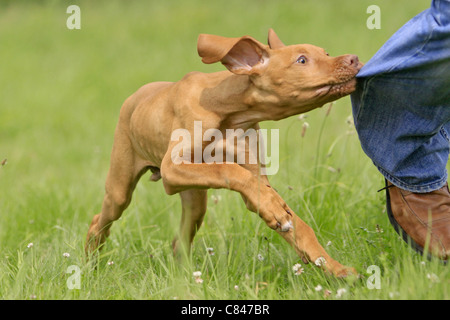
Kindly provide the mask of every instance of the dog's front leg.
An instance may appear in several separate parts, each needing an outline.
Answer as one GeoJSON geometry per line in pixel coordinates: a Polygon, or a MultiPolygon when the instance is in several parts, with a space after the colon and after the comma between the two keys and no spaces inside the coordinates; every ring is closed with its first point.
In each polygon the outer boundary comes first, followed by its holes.
{"type": "Polygon", "coordinates": [[[345,276],[351,273],[356,274],[354,269],[345,267],[330,257],[319,243],[312,229],[296,215],[292,211],[277,193],[270,186],[266,178],[256,176],[250,171],[235,163],[225,164],[185,164],[174,164],[169,160],[163,161],[161,168],[162,177],[165,189],[168,194],[172,194],[194,188],[225,188],[239,192],[245,200],[248,208],[252,211],[257,212],[270,228],[275,230],[291,245],[301,257],[305,257],[327,271],[337,276],[345,276]]]}
{"type": "Polygon", "coordinates": [[[296,215],[293,213],[293,228],[286,232],[281,232],[277,231],[296,251],[301,257],[306,256],[306,258],[317,266],[330,273],[338,277],[345,277],[351,274],[356,275],[358,274],[354,268],[345,266],[330,257],[323,247],[319,243],[315,234],[311,227],[310,227],[296,215]]]}
{"type": "MultiPolygon", "coordinates": [[[[248,170],[270,189],[278,196],[279,202],[284,204],[284,206],[292,215],[292,228],[285,232],[278,230],[276,230],[296,251],[304,262],[312,262],[317,266],[339,277],[347,276],[349,274],[358,274],[354,268],[344,266],[329,256],[325,249],[320,244],[312,228],[299,218],[289,206],[284,201],[275,189],[271,189],[267,176],[263,175],[260,175],[260,169],[259,165],[243,165],[244,168],[248,170]]],[[[251,202],[244,197],[245,202],[251,202]]]]}
{"type": "Polygon", "coordinates": [[[164,186],[167,193],[172,194],[184,191],[189,189],[208,188],[213,188],[217,189],[222,188],[233,190],[239,192],[247,201],[247,207],[252,211],[257,212],[270,228],[277,230],[286,231],[292,228],[291,214],[287,206],[284,202],[280,202],[280,197],[269,187],[247,170],[235,163],[217,164],[216,163],[210,164],[203,163],[199,164],[191,164],[187,163],[173,164],[170,159],[163,160],[161,167],[161,173],[164,186]]]}

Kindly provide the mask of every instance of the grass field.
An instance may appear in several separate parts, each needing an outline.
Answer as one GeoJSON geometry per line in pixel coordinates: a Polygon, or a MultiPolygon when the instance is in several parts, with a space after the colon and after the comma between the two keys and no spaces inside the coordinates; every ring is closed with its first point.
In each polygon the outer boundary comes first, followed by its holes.
{"type": "Polygon", "coordinates": [[[0,161],[7,162],[0,166],[0,299],[365,299],[450,299],[449,268],[434,260],[429,261],[409,249],[390,226],[385,210],[384,194],[375,192],[383,186],[383,179],[363,152],[351,121],[351,105],[348,96],[336,102],[328,114],[328,106],[311,112],[301,121],[297,116],[280,121],[262,123],[262,127],[280,129],[280,171],[270,178],[272,184],[295,212],[314,229],[320,241],[334,258],[357,269],[364,278],[340,280],[328,276],[312,265],[304,265],[292,249],[255,214],[248,211],[238,194],[225,190],[210,190],[208,212],[195,240],[190,263],[179,265],[172,256],[171,241],[178,229],[181,213],[179,197],[165,195],[161,182],[149,182],[146,174],[135,191],[133,201],[120,220],[113,225],[111,235],[94,268],[84,261],[84,240],[92,216],[100,211],[114,130],[122,102],[143,84],[157,80],[176,81],[189,71],[213,72],[224,69],[222,65],[203,65],[196,52],[196,39],[200,32],[236,37],[247,34],[266,42],[268,28],[274,28],[285,44],[311,43],[325,48],[333,56],[352,52],[366,62],[390,36],[409,19],[429,6],[429,0],[389,0],[203,1],[4,1],[0,2],[0,161]],[[68,30],[66,9],[72,3],[81,7],[81,30],[68,30]],[[366,7],[376,3],[381,9],[381,30],[368,30],[366,7]],[[368,266],[377,266],[380,272],[380,289],[372,289],[366,284],[372,275],[368,266]],[[76,273],[81,281],[79,289],[68,286],[76,273]],[[295,276],[292,267],[302,263],[303,273],[295,276]],[[310,124],[305,136],[301,136],[303,120],[310,124]],[[192,274],[201,271],[203,283],[197,283],[192,274]],[[206,251],[213,247],[214,256],[206,251]]]}

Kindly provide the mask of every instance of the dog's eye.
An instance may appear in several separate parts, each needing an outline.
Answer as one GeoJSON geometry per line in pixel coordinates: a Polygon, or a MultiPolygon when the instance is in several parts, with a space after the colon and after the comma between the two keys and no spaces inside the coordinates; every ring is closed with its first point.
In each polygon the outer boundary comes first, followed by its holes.
{"type": "Polygon", "coordinates": [[[301,56],[295,61],[298,63],[305,64],[307,60],[305,56],[301,55],[303,56],[301,56]]]}

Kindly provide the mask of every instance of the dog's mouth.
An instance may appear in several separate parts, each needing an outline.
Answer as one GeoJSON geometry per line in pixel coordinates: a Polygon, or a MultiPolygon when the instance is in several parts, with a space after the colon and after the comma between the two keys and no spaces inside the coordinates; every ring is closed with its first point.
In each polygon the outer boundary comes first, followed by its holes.
{"type": "Polygon", "coordinates": [[[357,83],[356,76],[364,64],[360,62],[357,56],[348,55],[344,57],[342,61],[346,63],[345,67],[340,65],[336,70],[336,75],[335,79],[321,86],[317,89],[316,94],[321,97],[322,96],[329,98],[337,99],[344,96],[350,94],[356,90],[356,85],[357,83]]]}
{"type": "Polygon", "coordinates": [[[329,84],[320,87],[315,93],[319,96],[325,96],[342,97],[347,95],[353,92],[356,88],[356,77],[353,77],[345,81],[329,84]]]}

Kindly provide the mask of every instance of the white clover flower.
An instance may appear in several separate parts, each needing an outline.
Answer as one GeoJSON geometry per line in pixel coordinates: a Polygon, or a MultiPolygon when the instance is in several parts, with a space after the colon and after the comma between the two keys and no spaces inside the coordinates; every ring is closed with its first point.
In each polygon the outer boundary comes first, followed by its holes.
{"type": "Polygon", "coordinates": [[[32,248],[34,244],[33,243],[29,243],[27,246],[27,248],[32,248]]]}
{"type": "Polygon", "coordinates": [[[293,269],[293,270],[295,274],[295,275],[299,275],[303,273],[304,271],[304,270],[301,266],[301,264],[295,264],[292,269],[293,269]]]}
{"type": "Polygon", "coordinates": [[[199,271],[195,271],[194,273],[193,271],[193,276],[197,278],[200,277],[201,277],[202,273],[199,271]]]}
{"type": "Polygon", "coordinates": [[[264,257],[260,254],[258,254],[257,257],[259,261],[263,261],[264,259],[264,257]]]}
{"type": "Polygon", "coordinates": [[[303,273],[304,272],[304,268],[299,268],[299,270],[295,272],[295,275],[299,275],[303,273]]]}
{"type": "Polygon", "coordinates": [[[345,288],[340,288],[342,289],[338,289],[337,292],[336,297],[339,298],[341,297],[347,292],[345,288]]]}
{"type": "Polygon", "coordinates": [[[70,254],[66,252],[64,253],[63,254],[64,259],[65,258],[69,258],[70,256],[70,254]]]}
{"type": "Polygon", "coordinates": [[[321,291],[323,289],[321,285],[317,285],[314,289],[316,289],[314,290],[318,292],[321,291]]]}
{"type": "Polygon", "coordinates": [[[206,250],[210,255],[214,255],[214,249],[212,248],[206,248],[206,250]]]}
{"type": "Polygon", "coordinates": [[[197,271],[193,272],[193,274],[194,278],[195,276],[195,282],[197,283],[201,283],[199,284],[203,283],[203,279],[201,279],[201,277],[202,273],[200,271],[197,271]]]}
{"type": "Polygon", "coordinates": [[[316,266],[320,267],[326,264],[326,259],[322,257],[320,257],[316,259],[314,263],[315,263],[316,266]]]}
{"type": "Polygon", "coordinates": [[[237,285],[235,285],[234,288],[235,290],[239,290],[239,286],[237,285]]]}
{"type": "Polygon", "coordinates": [[[114,261],[109,261],[106,263],[110,266],[114,264],[114,261]]]}
{"type": "Polygon", "coordinates": [[[295,264],[292,268],[295,273],[297,271],[301,268],[301,264],[297,264],[299,263],[295,264]]]}

